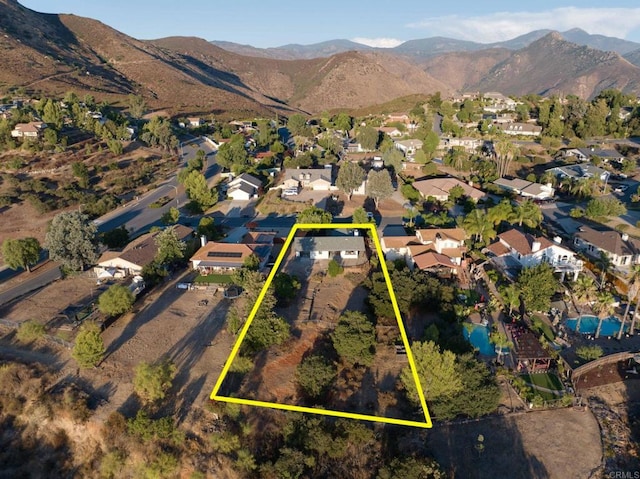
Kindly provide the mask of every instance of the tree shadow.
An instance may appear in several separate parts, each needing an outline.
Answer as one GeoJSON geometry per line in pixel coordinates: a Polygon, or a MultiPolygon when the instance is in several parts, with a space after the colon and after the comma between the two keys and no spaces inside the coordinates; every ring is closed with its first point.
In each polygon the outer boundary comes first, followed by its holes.
{"type": "Polygon", "coordinates": [[[541,479],[549,477],[549,472],[541,461],[534,455],[529,453],[524,445],[522,436],[514,418],[501,417],[455,424],[438,424],[427,437],[427,446],[444,470],[455,477],[473,478],[478,477],[503,477],[541,479]],[[483,440],[478,440],[481,435],[483,440]]]}

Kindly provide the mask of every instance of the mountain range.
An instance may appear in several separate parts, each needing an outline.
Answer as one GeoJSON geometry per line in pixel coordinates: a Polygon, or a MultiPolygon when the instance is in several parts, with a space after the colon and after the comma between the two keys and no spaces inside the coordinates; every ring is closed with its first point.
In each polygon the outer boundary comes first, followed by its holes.
{"type": "Polygon", "coordinates": [[[538,30],[506,42],[483,44],[439,37],[409,41],[391,49],[376,49],[345,40],[330,41],[312,45],[286,45],[278,48],[262,49],[226,42],[210,42],[196,37],[172,37],[153,40],[137,40],[96,20],[72,15],[41,14],[24,7],[14,0],[0,0],[0,92],[14,91],[19,87],[29,92],[61,95],[70,90],[122,105],[127,94],[143,95],[151,108],[173,114],[229,113],[233,115],[279,113],[287,115],[296,111],[314,113],[327,110],[354,109],[383,104],[398,98],[440,92],[444,96],[460,91],[500,91],[508,95],[541,94],[574,94],[588,99],[607,87],[635,94],[640,93],[640,44],[574,29],[562,33],[538,30]]]}

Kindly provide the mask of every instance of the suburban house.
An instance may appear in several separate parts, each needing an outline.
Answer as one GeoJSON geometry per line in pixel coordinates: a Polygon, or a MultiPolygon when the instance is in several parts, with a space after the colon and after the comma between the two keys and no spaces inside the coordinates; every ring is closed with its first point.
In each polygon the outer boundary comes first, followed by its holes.
{"type": "Polygon", "coordinates": [[[549,264],[554,268],[554,272],[561,274],[563,279],[568,273],[574,282],[583,268],[583,262],[577,258],[575,253],[561,245],[561,240],[558,236],[552,241],[543,236],[537,237],[514,228],[498,235],[497,241],[486,247],[484,251],[493,256],[492,261],[496,266],[514,277],[514,272],[524,267],[532,267],[544,262],[549,264]]]}
{"type": "Polygon", "coordinates": [[[345,259],[357,259],[363,257],[366,251],[364,238],[360,236],[327,236],[325,237],[317,236],[294,237],[293,248],[296,257],[304,257],[314,259],[332,259],[336,258],[345,259]]]}
{"type": "Polygon", "coordinates": [[[403,136],[403,133],[398,128],[394,127],[380,127],[376,129],[381,133],[385,134],[392,138],[397,138],[403,136]]]}
{"type": "Polygon", "coordinates": [[[432,229],[418,229],[415,236],[422,245],[430,246],[436,253],[447,256],[456,265],[461,265],[463,255],[467,250],[464,241],[466,238],[466,232],[461,228],[436,228],[432,229]]]}
{"type": "Polygon", "coordinates": [[[37,122],[21,123],[16,124],[14,128],[11,132],[11,136],[17,138],[40,138],[47,127],[47,124],[43,122],[35,121],[37,122]]]}
{"type": "Polygon", "coordinates": [[[506,123],[502,124],[496,124],[495,127],[499,129],[504,133],[510,135],[536,136],[540,136],[542,131],[542,127],[540,126],[529,123],[506,123]]]}
{"type": "Polygon", "coordinates": [[[615,150],[611,149],[600,149],[593,147],[588,148],[570,148],[563,150],[562,157],[567,158],[574,158],[579,161],[583,162],[590,161],[595,157],[599,158],[605,162],[614,161],[621,164],[625,159],[624,155],[621,154],[615,150]]]}
{"type": "Polygon", "coordinates": [[[549,171],[555,174],[559,179],[567,179],[580,180],[593,177],[598,178],[603,181],[607,181],[610,176],[609,172],[590,163],[578,164],[552,167],[544,171],[549,171]]]}
{"type": "Polygon", "coordinates": [[[468,184],[452,177],[445,177],[443,178],[433,178],[414,182],[412,187],[416,188],[425,199],[431,197],[432,197],[439,201],[445,201],[448,199],[450,190],[459,185],[464,190],[464,194],[475,201],[482,200],[487,198],[487,194],[479,190],[474,188],[468,184]]]}
{"type": "Polygon", "coordinates": [[[408,140],[394,141],[395,146],[398,150],[402,151],[405,157],[409,157],[414,156],[417,151],[422,148],[423,144],[422,140],[414,139],[410,139],[408,140]]]}
{"type": "MultiPolygon", "coordinates": [[[[126,247],[121,250],[107,250],[99,257],[97,265],[93,268],[99,279],[110,278],[119,278],[130,276],[140,275],[144,267],[152,263],[156,256],[158,249],[155,240],[160,232],[155,232],[143,235],[129,243],[126,247]]],[[[185,241],[193,237],[194,229],[181,225],[176,225],[171,228],[173,228],[179,240],[185,241]]]]}
{"type": "Polygon", "coordinates": [[[410,245],[415,244],[419,244],[417,240],[416,236],[409,236],[405,235],[403,236],[383,236],[380,240],[382,252],[387,260],[394,261],[399,259],[404,260],[407,264],[411,263],[409,249],[410,245]]]}
{"type": "Polygon", "coordinates": [[[323,168],[319,169],[287,169],[284,173],[284,182],[278,187],[282,189],[299,188],[309,188],[315,191],[328,191],[335,188],[332,187],[332,165],[327,165],[323,168]]]}
{"type": "Polygon", "coordinates": [[[484,107],[484,111],[495,113],[500,112],[504,110],[510,111],[514,111],[518,103],[514,100],[498,92],[486,92],[481,96],[488,102],[484,107]]]}
{"type": "Polygon", "coordinates": [[[397,113],[392,113],[388,114],[386,119],[386,123],[390,123],[397,122],[402,123],[408,125],[410,122],[410,118],[408,114],[399,112],[395,112],[397,113]]]}
{"type": "Polygon", "coordinates": [[[257,256],[260,261],[259,265],[259,269],[263,269],[269,258],[272,247],[269,243],[259,244],[233,243],[214,242],[207,242],[189,259],[192,264],[192,268],[203,275],[214,273],[230,273],[242,267],[246,259],[252,255],[257,256]]]}
{"type": "Polygon", "coordinates": [[[361,143],[354,139],[354,140],[348,142],[345,148],[347,153],[361,153],[370,151],[371,150],[364,149],[361,144],[361,143]]]}
{"type": "Polygon", "coordinates": [[[227,196],[234,200],[249,200],[258,196],[259,191],[262,185],[262,181],[254,176],[246,173],[243,173],[228,183],[227,196]]]}
{"type": "Polygon", "coordinates": [[[484,140],[476,138],[470,137],[441,137],[439,142],[438,149],[445,150],[447,151],[455,147],[463,148],[465,152],[472,153],[476,151],[483,146],[484,140]]]}
{"type": "Polygon", "coordinates": [[[606,255],[613,265],[620,267],[628,267],[634,264],[640,263],[640,241],[624,233],[620,233],[612,229],[608,229],[597,230],[591,227],[585,225],[580,227],[574,236],[574,247],[578,250],[595,259],[600,259],[602,254],[606,255]]]}
{"type": "Polygon", "coordinates": [[[190,127],[192,127],[196,128],[204,125],[204,121],[202,118],[198,117],[190,117],[187,119],[190,127]]]}
{"type": "Polygon", "coordinates": [[[523,197],[541,200],[553,198],[555,194],[555,189],[549,184],[542,184],[528,181],[523,179],[517,178],[510,179],[506,178],[500,178],[494,181],[494,184],[507,191],[511,191],[523,197]]]}

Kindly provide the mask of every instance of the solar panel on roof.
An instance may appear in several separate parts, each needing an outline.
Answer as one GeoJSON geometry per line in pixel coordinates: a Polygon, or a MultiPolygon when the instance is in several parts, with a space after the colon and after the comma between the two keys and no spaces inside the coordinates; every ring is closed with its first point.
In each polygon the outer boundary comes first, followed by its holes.
{"type": "Polygon", "coordinates": [[[241,258],[243,253],[239,252],[219,252],[213,251],[207,253],[208,258],[209,257],[228,258],[241,258]]]}

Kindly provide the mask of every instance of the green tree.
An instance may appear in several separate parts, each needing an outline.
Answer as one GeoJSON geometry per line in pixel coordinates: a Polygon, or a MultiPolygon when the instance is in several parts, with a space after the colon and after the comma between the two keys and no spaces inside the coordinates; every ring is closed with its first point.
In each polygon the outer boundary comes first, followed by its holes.
{"type": "Polygon", "coordinates": [[[49,126],[53,128],[58,131],[62,128],[64,116],[61,108],[59,102],[51,99],[47,101],[44,107],[42,120],[49,126]]]}
{"type": "Polygon", "coordinates": [[[372,151],[375,150],[378,144],[380,136],[378,130],[370,126],[367,126],[360,128],[357,134],[357,139],[360,144],[364,150],[372,151]]]}
{"type": "Polygon", "coordinates": [[[600,198],[595,198],[589,201],[585,210],[585,215],[589,218],[602,218],[620,216],[626,214],[627,210],[624,204],[616,198],[610,197],[602,197],[600,198]]]}
{"type": "Polygon", "coordinates": [[[524,225],[530,228],[536,228],[541,223],[543,218],[541,208],[531,200],[527,199],[514,208],[512,214],[508,217],[508,221],[513,224],[516,223],[520,226],[524,225]]]}
{"type": "Polygon", "coordinates": [[[188,196],[195,203],[203,210],[210,208],[217,203],[218,196],[216,190],[209,188],[206,178],[200,171],[192,170],[184,180],[184,186],[188,196]]]}
{"type": "Polygon", "coordinates": [[[100,241],[106,246],[111,249],[115,249],[124,247],[129,243],[130,239],[129,231],[126,229],[125,224],[119,227],[109,231],[105,232],[100,235],[100,241]]]}
{"type": "Polygon", "coordinates": [[[599,358],[603,356],[603,351],[601,347],[597,345],[583,345],[577,347],[575,352],[577,356],[586,361],[591,361],[599,358]]]}
{"type": "Polygon", "coordinates": [[[198,226],[197,231],[198,236],[205,236],[209,240],[213,240],[218,237],[218,232],[215,223],[214,218],[209,216],[205,216],[200,219],[198,226]]]}
{"type": "MultiPolygon", "coordinates": [[[[580,303],[589,303],[594,299],[596,292],[596,288],[595,283],[592,277],[584,274],[579,276],[572,286],[573,293],[576,299],[580,303]]],[[[583,312],[581,307],[580,312],[576,324],[576,332],[580,332],[580,325],[583,312]]]]}
{"type": "MultiPolygon", "coordinates": [[[[638,303],[640,299],[640,265],[633,265],[626,277],[628,284],[627,304],[623,314],[620,328],[618,332],[617,339],[621,339],[624,331],[627,316],[632,302],[636,302],[636,311],[638,308],[638,303]]],[[[635,325],[635,320],[637,312],[633,313],[630,331],[633,332],[635,325]]]]}
{"type": "Polygon", "coordinates": [[[118,156],[122,155],[124,150],[123,145],[121,141],[117,139],[109,139],[107,142],[107,146],[109,150],[113,155],[118,156]]]}
{"type": "MultiPolygon", "coordinates": [[[[433,341],[426,342],[414,342],[411,347],[417,372],[425,398],[431,401],[435,401],[445,397],[454,395],[462,390],[463,385],[456,368],[456,356],[453,352],[446,350],[442,351],[433,341]]],[[[408,398],[415,404],[419,404],[419,398],[412,372],[408,365],[401,372],[400,379],[406,390],[408,398]]]]}
{"type": "Polygon", "coordinates": [[[170,207],[161,217],[161,222],[166,225],[173,225],[177,223],[179,219],[180,215],[180,213],[178,209],[174,207],[170,207]]]}
{"type": "Polygon", "coordinates": [[[317,398],[323,394],[336,377],[336,367],[327,361],[324,357],[317,355],[313,355],[305,358],[296,369],[296,379],[297,383],[310,398],[317,398]]]}
{"type": "Polygon", "coordinates": [[[225,169],[233,171],[235,175],[243,172],[251,165],[251,161],[245,148],[245,141],[243,136],[239,135],[234,135],[229,142],[224,143],[220,146],[216,155],[216,162],[225,169]]]}
{"type": "Polygon", "coordinates": [[[342,273],[345,269],[334,259],[333,259],[329,262],[328,267],[328,273],[330,277],[335,277],[342,273]]]}
{"type": "Polygon", "coordinates": [[[186,249],[186,244],[178,238],[174,226],[165,229],[158,233],[154,240],[157,247],[157,252],[155,258],[156,262],[161,265],[168,265],[184,258],[184,253],[186,249]]]}
{"type": "Polygon", "coordinates": [[[72,163],[72,172],[74,176],[78,179],[78,184],[81,188],[86,189],[89,185],[89,171],[86,165],[80,161],[72,163]]]}
{"type": "Polygon", "coordinates": [[[365,224],[370,222],[370,220],[367,214],[367,213],[363,207],[357,207],[353,212],[352,219],[353,223],[358,224],[365,224]]]}
{"type": "Polygon", "coordinates": [[[465,192],[462,186],[458,185],[455,186],[449,190],[448,199],[449,201],[453,203],[457,203],[458,201],[459,200],[465,196],[465,192]]]}
{"type": "Polygon", "coordinates": [[[111,317],[120,315],[130,310],[132,307],[135,300],[135,297],[128,287],[118,284],[114,284],[99,296],[98,301],[98,309],[104,314],[111,317]]]}
{"type": "Polygon", "coordinates": [[[140,139],[148,145],[152,147],[160,147],[166,150],[174,149],[178,147],[179,141],[172,131],[171,125],[169,120],[155,115],[148,123],[146,123],[143,127],[140,139]]]}
{"type": "Polygon", "coordinates": [[[342,161],[336,180],[336,186],[348,196],[348,200],[350,201],[354,190],[358,189],[363,183],[365,176],[365,171],[359,164],[348,161],[342,161]]]}
{"type": "Polygon", "coordinates": [[[385,167],[392,168],[395,174],[401,173],[402,169],[403,162],[405,158],[401,151],[396,148],[392,148],[383,153],[382,157],[385,167]]]}
{"type": "Polygon", "coordinates": [[[30,237],[20,239],[6,239],[2,245],[2,253],[4,262],[12,269],[16,270],[22,268],[30,272],[30,268],[38,262],[41,248],[40,244],[36,238],[30,237]]]}
{"type": "Polygon", "coordinates": [[[392,460],[390,464],[381,468],[378,472],[377,479],[444,479],[448,476],[442,470],[436,461],[422,457],[397,457],[392,460]]]}
{"type": "Polygon", "coordinates": [[[503,221],[507,221],[512,215],[513,211],[513,207],[510,200],[505,198],[496,205],[492,207],[487,210],[487,216],[488,220],[492,222],[495,226],[499,226],[503,221]]]}
{"type": "Polygon", "coordinates": [[[541,263],[539,265],[523,269],[518,276],[517,284],[520,290],[525,305],[528,311],[547,311],[550,306],[551,298],[556,291],[557,287],[557,281],[553,273],[553,269],[548,263],[541,263]]]}
{"type": "Polygon", "coordinates": [[[377,210],[378,209],[380,201],[391,197],[395,191],[393,187],[389,173],[387,170],[382,170],[378,171],[372,170],[369,173],[366,185],[367,195],[373,199],[377,210]]]}
{"type": "Polygon", "coordinates": [[[352,117],[347,114],[343,112],[338,114],[333,121],[336,128],[345,132],[349,132],[351,129],[353,124],[352,121],[352,117]]]}
{"type": "MultiPolygon", "coordinates": [[[[433,159],[435,153],[438,147],[439,143],[439,138],[437,134],[433,131],[429,131],[424,140],[423,145],[421,151],[423,151],[427,159],[433,159]]],[[[416,162],[417,160],[417,156],[416,154],[416,162]]]]}
{"type": "Polygon", "coordinates": [[[505,304],[509,308],[508,313],[510,317],[514,308],[519,308],[521,303],[520,300],[520,293],[519,289],[516,284],[512,283],[507,286],[501,289],[500,293],[505,304]]]}
{"type": "Polygon", "coordinates": [[[287,127],[293,136],[308,136],[309,130],[307,126],[306,119],[302,114],[294,113],[288,119],[287,123],[287,127]]]}
{"type": "Polygon", "coordinates": [[[45,336],[46,331],[44,325],[32,320],[28,320],[21,323],[16,333],[16,339],[22,343],[29,343],[37,340],[45,336]]]}
{"type": "Polygon", "coordinates": [[[475,242],[480,243],[484,243],[485,240],[490,240],[496,236],[496,231],[493,223],[489,218],[484,210],[476,208],[464,217],[461,223],[462,227],[468,235],[474,237],[475,242]]]}
{"type": "Polygon", "coordinates": [[[72,352],[72,356],[82,368],[88,368],[97,366],[102,360],[106,351],[103,340],[101,336],[100,328],[95,322],[86,322],[81,326],[76,338],[72,352]]]}
{"type": "Polygon", "coordinates": [[[129,113],[131,117],[137,120],[143,117],[146,111],[147,107],[146,103],[143,97],[139,95],[129,95],[127,99],[128,101],[129,113]]]}
{"type": "Polygon", "coordinates": [[[606,291],[599,291],[595,297],[595,301],[592,307],[598,318],[598,323],[595,334],[595,339],[599,338],[601,331],[603,320],[611,315],[615,311],[614,304],[614,300],[613,296],[610,292],[606,291]]]}
{"type": "Polygon", "coordinates": [[[67,267],[73,270],[81,270],[87,265],[95,264],[98,258],[96,234],[97,228],[95,224],[89,221],[88,216],[75,211],[60,213],[53,218],[46,235],[45,246],[49,251],[49,255],[52,260],[61,262],[67,267]]]}
{"type": "Polygon", "coordinates": [[[495,347],[496,351],[498,355],[498,359],[500,362],[500,359],[505,352],[506,349],[513,348],[513,343],[507,338],[506,334],[500,331],[495,331],[490,334],[490,341],[495,347]]]}
{"type": "Polygon", "coordinates": [[[146,403],[152,403],[165,398],[167,391],[171,388],[173,379],[176,372],[176,367],[170,360],[163,360],[155,364],[151,364],[143,361],[136,366],[133,384],[135,393],[146,403]]]}
{"type": "Polygon", "coordinates": [[[275,296],[280,304],[285,305],[289,304],[296,296],[300,289],[301,285],[296,276],[281,272],[276,274],[273,280],[274,292],[275,296]]]}
{"type": "Polygon", "coordinates": [[[331,223],[334,217],[328,212],[322,209],[315,206],[311,205],[297,215],[297,223],[306,224],[322,224],[331,223]]]}
{"type": "Polygon", "coordinates": [[[374,325],[370,322],[364,314],[356,311],[346,311],[341,317],[335,329],[331,335],[333,346],[343,362],[349,365],[357,365],[370,366],[373,362],[375,354],[375,345],[376,341],[374,325]]]}
{"type": "Polygon", "coordinates": [[[497,170],[499,177],[504,177],[509,174],[509,169],[512,159],[517,156],[519,151],[518,147],[506,138],[502,138],[494,143],[495,159],[497,166],[497,170]]]}

